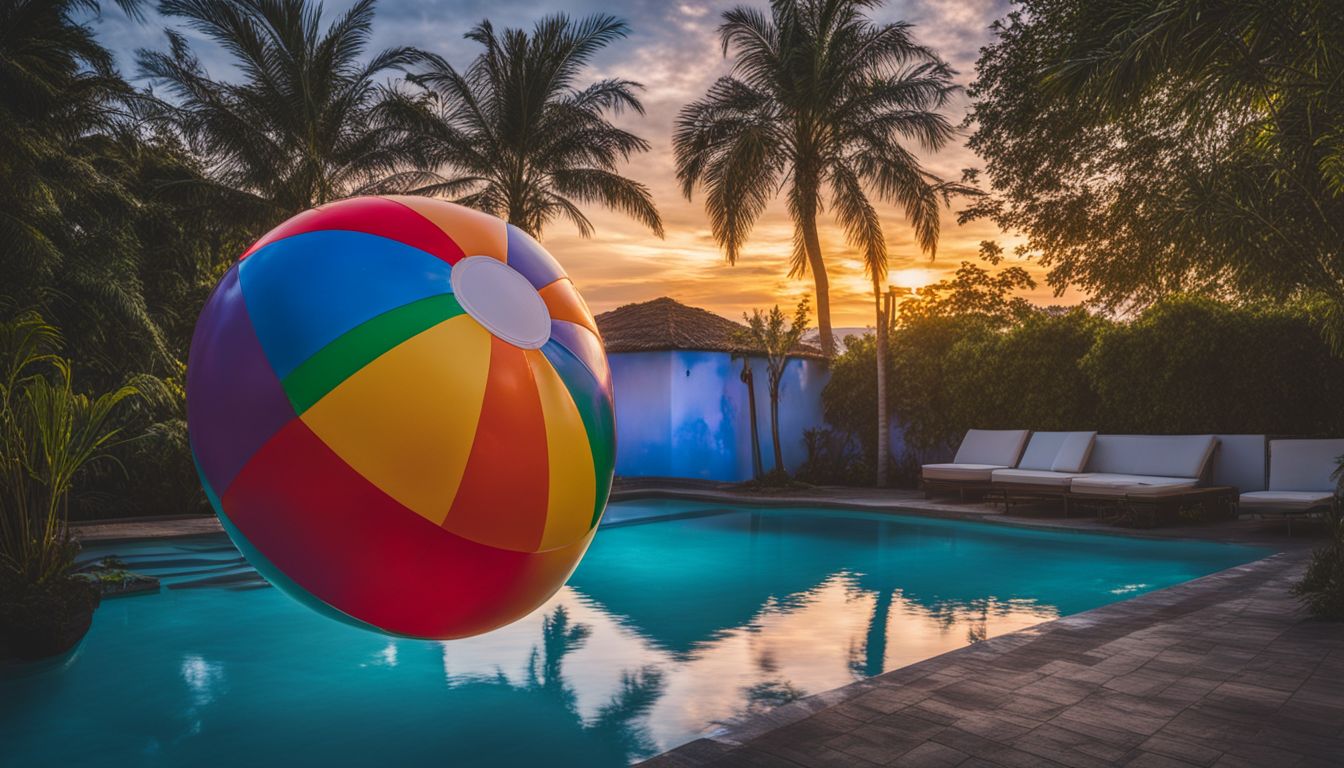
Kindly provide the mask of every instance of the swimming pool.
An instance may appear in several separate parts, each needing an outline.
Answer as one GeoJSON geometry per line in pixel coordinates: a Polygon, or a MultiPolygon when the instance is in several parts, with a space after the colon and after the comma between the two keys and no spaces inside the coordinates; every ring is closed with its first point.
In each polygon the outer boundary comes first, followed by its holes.
{"type": "Polygon", "coordinates": [[[671,748],[723,722],[1027,626],[1174,584],[1262,557],[1268,552],[1244,546],[1039,531],[976,523],[807,509],[743,509],[676,501],[614,503],[587,557],[565,588],[532,616],[486,636],[444,643],[389,638],[331,621],[297,604],[256,577],[223,536],[116,544],[86,550],[84,558],[118,554],[135,569],[163,577],[160,594],[105,600],[90,633],[72,658],[37,669],[0,671],[0,764],[20,766],[490,765],[615,766],[671,748]]]}

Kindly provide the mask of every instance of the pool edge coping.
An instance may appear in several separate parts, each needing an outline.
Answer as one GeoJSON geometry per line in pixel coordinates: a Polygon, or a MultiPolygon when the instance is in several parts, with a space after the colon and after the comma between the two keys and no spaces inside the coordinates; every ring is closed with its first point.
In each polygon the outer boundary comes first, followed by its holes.
{"type": "MultiPolygon", "coordinates": [[[[1010,516],[997,512],[978,512],[939,506],[910,506],[908,500],[872,501],[815,499],[806,497],[767,497],[749,496],[712,490],[668,488],[640,488],[612,492],[610,501],[634,501],[642,499],[669,499],[773,508],[819,508],[981,523],[1034,530],[1116,536],[1149,540],[1236,544],[1264,548],[1275,554],[1308,550],[1316,546],[1316,541],[1306,537],[1286,541],[1268,538],[1236,539],[1220,538],[1214,535],[1200,535],[1199,529],[1183,528],[1174,533],[1164,528],[1141,529],[1104,525],[1072,524],[1066,518],[1049,520],[1010,516]]],[[[1072,518],[1079,523],[1086,523],[1084,518],[1072,518]]],[[[1209,528],[1212,534],[1218,529],[1209,528]]]]}

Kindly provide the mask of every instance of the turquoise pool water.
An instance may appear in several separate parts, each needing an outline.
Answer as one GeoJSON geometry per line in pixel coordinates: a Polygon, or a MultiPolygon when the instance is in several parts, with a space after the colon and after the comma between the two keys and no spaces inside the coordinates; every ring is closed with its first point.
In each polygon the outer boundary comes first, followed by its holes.
{"type": "Polygon", "coordinates": [[[725,721],[1049,619],[1099,606],[1259,558],[1266,552],[1241,546],[1034,531],[971,523],[802,509],[752,510],[660,501],[614,504],[587,557],[566,587],[534,615],[487,636],[445,643],[393,639],[333,622],[295,603],[257,578],[223,536],[111,545],[85,551],[84,558],[118,554],[134,568],[164,578],[160,594],[105,600],[81,649],[60,664],[0,670],[0,764],[11,766],[324,766],[351,764],[406,766],[619,766],[685,742],[725,721]]]}

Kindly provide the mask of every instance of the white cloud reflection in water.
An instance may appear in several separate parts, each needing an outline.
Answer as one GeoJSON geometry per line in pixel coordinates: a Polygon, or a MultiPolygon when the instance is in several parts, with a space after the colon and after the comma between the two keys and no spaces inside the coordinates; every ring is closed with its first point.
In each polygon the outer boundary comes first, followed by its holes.
{"type": "Polygon", "coordinates": [[[592,722],[620,692],[624,675],[653,666],[662,674],[659,695],[637,721],[661,752],[716,728],[720,723],[949,651],[979,640],[1024,628],[1059,616],[1057,609],[1027,600],[1001,601],[990,599],[969,604],[949,604],[934,611],[893,591],[883,601],[876,592],[859,588],[853,574],[840,571],[804,593],[767,601],[748,623],[718,632],[682,654],[671,651],[633,629],[628,619],[611,613],[574,587],[566,586],[543,607],[517,623],[483,636],[442,643],[444,673],[449,684],[502,676],[512,686],[527,687],[535,655],[546,653],[538,644],[546,618],[562,610],[571,626],[587,627],[587,635],[563,654],[560,670],[582,719],[592,722]]]}

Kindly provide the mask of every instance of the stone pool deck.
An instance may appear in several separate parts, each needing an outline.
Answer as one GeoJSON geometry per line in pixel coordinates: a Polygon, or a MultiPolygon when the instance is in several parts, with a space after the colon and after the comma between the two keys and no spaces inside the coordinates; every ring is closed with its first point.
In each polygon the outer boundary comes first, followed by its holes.
{"type": "MultiPolygon", "coordinates": [[[[841,766],[1344,766],[1344,625],[1312,621],[1289,592],[1318,540],[1309,525],[1297,525],[1291,538],[1280,521],[1247,520],[1136,531],[1118,529],[1089,518],[1062,518],[1054,508],[1015,508],[1011,516],[990,504],[926,498],[912,491],[822,488],[763,493],[710,484],[624,482],[614,488],[613,501],[653,497],[768,506],[824,506],[1158,538],[1188,538],[1257,544],[1277,551],[1272,557],[1190,582],[988,640],[925,661],[801,700],[722,728],[642,764],[651,768],[766,766],[798,767],[841,766]]],[[[222,531],[213,516],[92,523],[75,526],[78,537],[87,542],[213,534],[222,531]]]]}
{"type": "MultiPolygon", "coordinates": [[[[1159,538],[1191,538],[1256,544],[1281,549],[1300,549],[1313,545],[1312,524],[1303,521],[1295,524],[1298,535],[1289,537],[1281,521],[1246,519],[1215,524],[1168,526],[1146,530],[1121,529],[1089,517],[1062,518],[1058,505],[1015,505],[1012,514],[1004,514],[1000,505],[944,498],[925,499],[921,492],[911,490],[837,487],[819,487],[772,492],[746,491],[732,484],[689,481],[658,481],[617,481],[611,495],[612,502],[647,498],[675,498],[702,502],[770,506],[802,506],[849,509],[978,521],[990,523],[1159,538]]],[[[76,523],[71,526],[81,542],[100,542],[219,534],[223,532],[216,517],[206,516],[152,517],[76,523]]]]}
{"type": "Polygon", "coordinates": [[[76,537],[82,542],[90,543],[145,539],[156,539],[203,535],[222,534],[223,530],[216,516],[198,516],[155,517],[75,523],[71,526],[76,537]]]}

